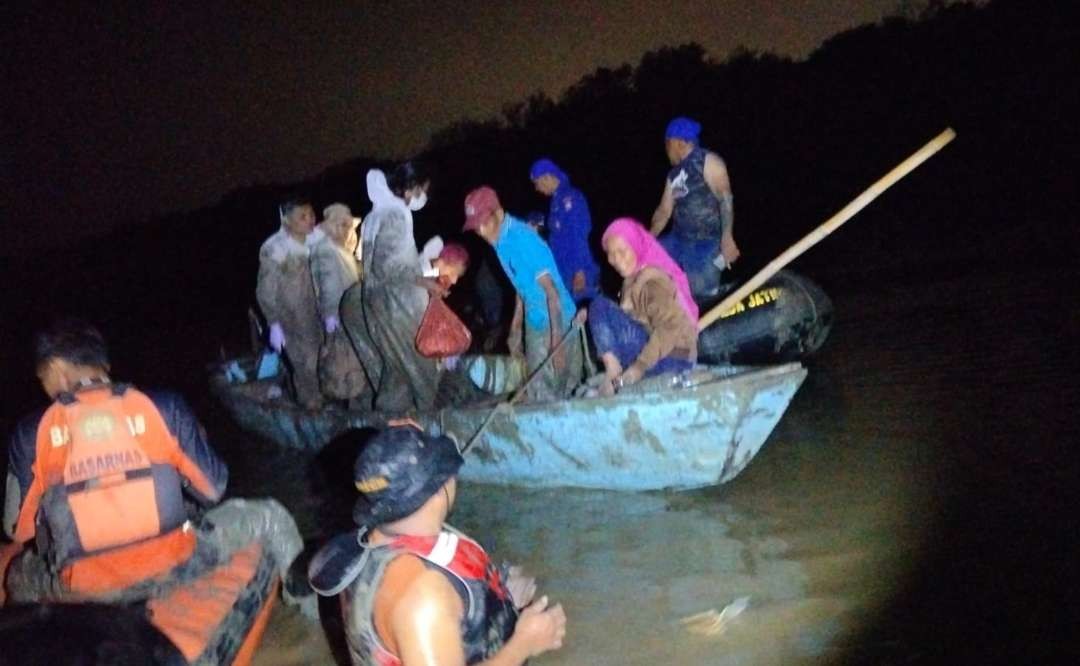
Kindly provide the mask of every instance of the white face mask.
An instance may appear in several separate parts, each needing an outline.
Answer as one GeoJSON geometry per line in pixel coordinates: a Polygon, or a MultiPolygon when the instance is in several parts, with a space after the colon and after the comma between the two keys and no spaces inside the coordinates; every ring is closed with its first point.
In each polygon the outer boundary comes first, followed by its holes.
{"type": "Polygon", "coordinates": [[[420,211],[426,204],[427,200],[427,196],[426,192],[421,192],[419,196],[414,197],[408,202],[407,207],[412,211],[420,211]]]}

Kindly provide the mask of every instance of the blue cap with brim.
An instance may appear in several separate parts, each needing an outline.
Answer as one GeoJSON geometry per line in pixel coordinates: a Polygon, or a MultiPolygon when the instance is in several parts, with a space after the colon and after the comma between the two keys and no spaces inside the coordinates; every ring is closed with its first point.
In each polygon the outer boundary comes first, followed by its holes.
{"type": "Polygon", "coordinates": [[[701,124],[687,117],[677,117],[670,121],[666,129],[665,136],[666,139],[678,139],[690,142],[697,142],[701,129],[701,124]]]}

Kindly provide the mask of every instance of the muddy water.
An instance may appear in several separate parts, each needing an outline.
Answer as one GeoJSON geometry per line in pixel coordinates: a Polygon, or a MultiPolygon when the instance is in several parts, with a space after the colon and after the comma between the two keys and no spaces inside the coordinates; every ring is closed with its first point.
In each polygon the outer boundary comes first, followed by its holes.
{"type": "MultiPolygon", "coordinates": [[[[697,492],[641,494],[464,486],[451,522],[477,537],[498,557],[521,563],[540,580],[542,591],[564,604],[570,622],[565,648],[534,661],[545,664],[642,664],[921,663],[1020,656],[1037,662],[1061,651],[1052,629],[1065,604],[1063,582],[1074,577],[1057,525],[1073,511],[1065,492],[1075,478],[1075,390],[1065,369],[1073,345],[1049,331],[1078,331],[1075,298],[1064,295],[1074,273],[945,279],[901,288],[833,292],[839,319],[825,350],[810,362],[810,376],[760,454],[740,477],[726,486],[697,492]],[[681,619],[725,606],[748,597],[747,609],[711,634],[681,619]]],[[[237,494],[275,494],[293,509],[306,536],[316,541],[347,525],[353,495],[348,490],[349,451],[330,449],[314,460],[251,442],[233,430],[228,435],[237,494]]],[[[334,655],[324,629],[281,607],[275,611],[256,661],[260,665],[334,663],[334,655]]]]}

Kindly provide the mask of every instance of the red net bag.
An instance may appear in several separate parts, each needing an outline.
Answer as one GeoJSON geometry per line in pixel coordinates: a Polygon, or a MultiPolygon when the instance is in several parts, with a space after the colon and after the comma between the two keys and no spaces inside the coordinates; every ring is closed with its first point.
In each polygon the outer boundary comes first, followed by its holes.
{"type": "Polygon", "coordinates": [[[439,358],[458,355],[467,351],[471,343],[471,333],[465,325],[441,298],[432,296],[418,329],[415,341],[417,351],[423,356],[430,358],[439,358]]]}

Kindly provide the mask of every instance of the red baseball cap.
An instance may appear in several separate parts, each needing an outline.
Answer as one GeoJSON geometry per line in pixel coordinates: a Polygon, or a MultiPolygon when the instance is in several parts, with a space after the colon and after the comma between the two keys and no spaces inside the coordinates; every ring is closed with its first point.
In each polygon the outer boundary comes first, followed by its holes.
{"type": "Polygon", "coordinates": [[[475,231],[495,209],[502,208],[495,190],[488,186],[482,186],[471,191],[465,198],[465,222],[462,231],[475,231]]]}

